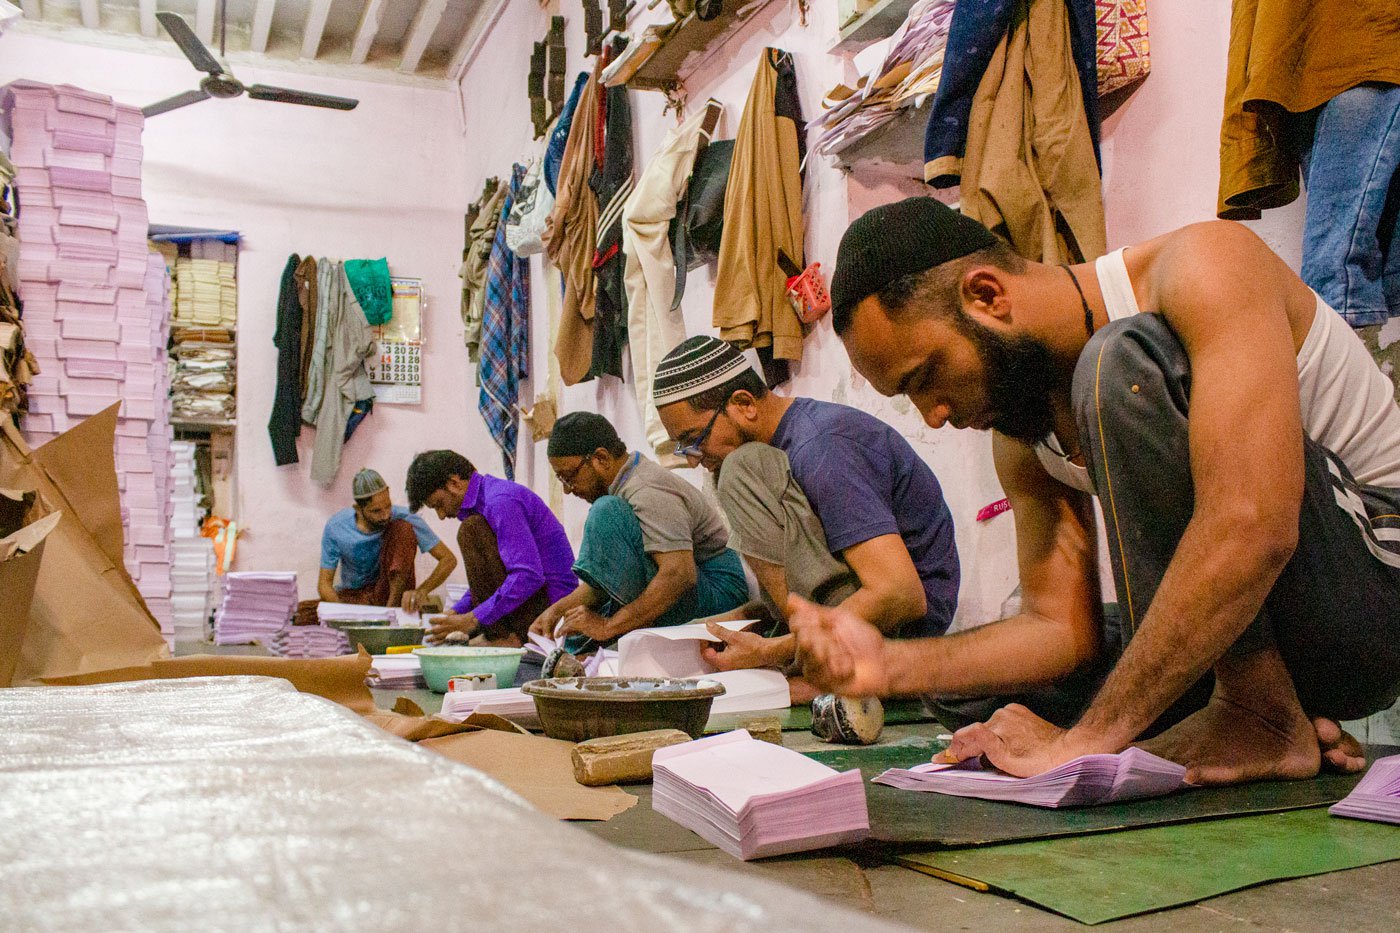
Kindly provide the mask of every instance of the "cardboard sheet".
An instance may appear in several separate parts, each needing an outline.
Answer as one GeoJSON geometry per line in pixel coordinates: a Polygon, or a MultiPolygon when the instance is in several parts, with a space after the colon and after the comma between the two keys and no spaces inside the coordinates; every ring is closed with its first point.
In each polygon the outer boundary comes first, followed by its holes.
{"type": "Polygon", "coordinates": [[[8,687],[12,683],[27,629],[33,594],[38,578],[46,538],[61,519],[59,512],[20,527],[23,520],[21,506],[32,504],[34,494],[16,495],[7,490],[0,490],[0,503],[8,506],[0,533],[14,526],[15,530],[0,540],[0,622],[0,687],[8,687]]]}
{"type": "Polygon", "coordinates": [[[29,520],[60,514],[45,542],[13,682],[19,685],[40,683],[42,678],[74,675],[146,664],[169,655],[156,624],[122,563],[122,534],[114,455],[114,444],[117,408],[115,404],[33,452],[9,419],[0,419],[0,487],[34,490],[37,495],[29,520]]]}
{"type": "Polygon", "coordinates": [[[370,656],[361,651],[359,655],[347,655],[335,658],[306,660],[234,655],[205,656],[199,655],[153,661],[149,664],[99,671],[67,677],[45,678],[44,683],[54,685],[86,685],[144,680],[216,676],[253,675],[279,678],[289,681],[297,690],[329,699],[365,716],[378,713],[365,681],[371,663],[370,656]]]}
{"type": "MultiPolygon", "coordinates": [[[[807,753],[813,758],[840,770],[859,766],[866,779],[872,839],[886,843],[950,847],[973,846],[1114,831],[1122,829],[1331,805],[1345,796],[1360,779],[1359,775],[1324,774],[1310,780],[1263,782],[1232,787],[1199,788],[1155,799],[1058,811],[1008,803],[901,790],[867,782],[883,770],[923,762],[944,743],[912,737],[899,745],[833,749],[807,753]]],[[[1368,760],[1400,751],[1386,746],[1367,746],[1368,760]]]]}
{"type": "Polygon", "coordinates": [[[1187,904],[1257,884],[1324,873],[1400,859],[1400,828],[1330,817],[1322,807],[1288,812],[1139,829],[1111,834],[896,856],[896,861],[916,870],[973,887],[984,885],[1080,921],[1092,924],[1187,904]]]}
{"type": "Polygon", "coordinates": [[[511,789],[544,813],[565,820],[607,820],[637,805],[637,797],[614,786],[586,787],[575,782],[570,755],[574,743],[537,736],[484,730],[422,741],[419,745],[485,773],[511,789]]]}

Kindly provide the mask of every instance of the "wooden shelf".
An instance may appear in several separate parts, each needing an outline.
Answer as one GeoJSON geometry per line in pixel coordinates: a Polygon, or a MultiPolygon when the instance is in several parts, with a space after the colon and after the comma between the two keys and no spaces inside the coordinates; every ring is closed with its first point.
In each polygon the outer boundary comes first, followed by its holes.
{"type": "Polygon", "coordinates": [[[171,416],[170,423],[173,428],[187,430],[208,430],[231,429],[236,427],[236,420],[208,418],[184,418],[171,416]]]}
{"type": "Polygon", "coordinates": [[[840,39],[831,51],[854,50],[866,44],[892,35],[905,19],[915,0],[879,0],[876,5],[840,30],[840,39]]]}
{"type": "Polygon", "coordinates": [[[774,2],[774,0],[740,0],[736,9],[723,12],[712,20],[701,21],[693,13],[680,22],[657,51],[642,65],[628,82],[629,88],[670,92],[678,88],[686,75],[693,71],[704,59],[706,50],[724,41],[747,21],[774,2]]]}

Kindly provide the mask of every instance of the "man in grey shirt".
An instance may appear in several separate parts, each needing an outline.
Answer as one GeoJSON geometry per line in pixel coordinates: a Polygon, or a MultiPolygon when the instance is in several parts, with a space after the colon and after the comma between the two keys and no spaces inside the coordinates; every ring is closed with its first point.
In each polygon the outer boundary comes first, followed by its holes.
{"type": "Polygon", "coordinates": [[[747,602],[748,588],[739,557],[728,545],[728,534],[716,508],[691,484],[637,452],[629,452],[612,425],[600,415],[581,411],[564,416],[554,426],[548,445],[549,462],[566,491],[591,503],[574,570],[580,581],[577,589],[542,613],[531,630],[556,637],[572,633],[606,644],[634,629],[680,624],[735,609],[747,602]]]}

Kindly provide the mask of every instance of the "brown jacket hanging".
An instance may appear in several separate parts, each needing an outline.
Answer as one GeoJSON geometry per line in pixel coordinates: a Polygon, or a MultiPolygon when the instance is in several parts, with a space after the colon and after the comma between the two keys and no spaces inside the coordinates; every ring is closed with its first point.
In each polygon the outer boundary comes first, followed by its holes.
{"type": "Polygon", "coordinates": [[[596,286],[593,267],[599,206],[588,184],[593,161],[599,74],[596,68],[581,92],[560,166],[554,209],[548,220],[544,240],[548,257],[561,271],[565,285],[563,305],[555,350],[563,383],[573,386],[587,378],[592,363],[593,331],[596,286]]]}
{"type": "Polygon", "coordinates": [[[1097,258],[1106,251],[1105,223],[1099,172],[1070,43],[1070,24],[1066,6],[1059,0],[1023,0],[1023,7],[1000,42],[977,89],[970,114],[966,152],[961,165],[961,210],[1007,238],[1019,254],[1036,262],[1076,263],[1097,258]]]}
{"type": "Polygon", "coordinates": [[[1299,163],[1295,150],[1283,140],[1288,116],[1320,107],[1342,92],[1367,82],[1400,84],[1400,3],[1392,0],[1236,0],[1233,5],[1224,114],[1221,133],[1221,167],[1217,214],[1224,219],[1256,219],[1264,209],[1290,204],[1299,194],[1299,163]]]}
{"type": "Polygon", "coordinates": [[[794,120],[776,115],[776,95],[778,83],[777,58],[788,53],[770,48],[762,54],[738,128],[725,198],[724,221],[713,304],[713,324],[720,329],[720,337],[742,348],[771,348],[774,359],[800,361],[803,349],[803,327],[786,297],[786,276],[778,262],[779,250],[801,265],[804,252],[800,142],[794,120]]]}

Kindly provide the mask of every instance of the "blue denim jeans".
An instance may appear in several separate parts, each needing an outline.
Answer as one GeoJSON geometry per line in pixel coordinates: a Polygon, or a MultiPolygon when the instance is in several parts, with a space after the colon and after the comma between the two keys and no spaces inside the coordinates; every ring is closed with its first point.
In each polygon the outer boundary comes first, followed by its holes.
{"type": "Polygon", "coordinates": [[[1315,112],[1316,128],[1301,147],[1300,158],[1308,198],[1303,235],[1302,279],[1354,327],[1379,324],[1400,312],[1400,171],[1400,85],[1366,84],[1343,92],[1315,112]]]}

